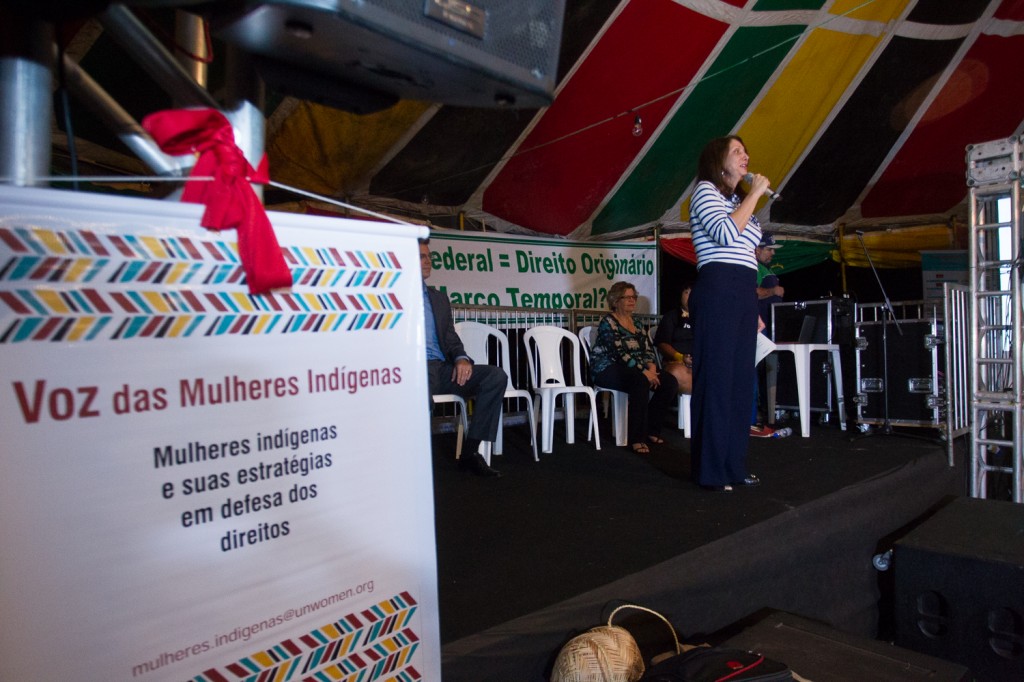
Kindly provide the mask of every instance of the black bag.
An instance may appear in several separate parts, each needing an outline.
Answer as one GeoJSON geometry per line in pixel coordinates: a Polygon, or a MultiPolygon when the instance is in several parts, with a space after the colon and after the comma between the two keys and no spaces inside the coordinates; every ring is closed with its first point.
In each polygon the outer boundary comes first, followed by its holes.
{"type": "Polygon", "coordinates": [[[697,647],[662,661],[648,668],[645,674],[640,678],[640,682],[788,682],[793,680],[791,672],[785,664],[765,657],[761,654],[735,649],[716,647],[697,647]]]}

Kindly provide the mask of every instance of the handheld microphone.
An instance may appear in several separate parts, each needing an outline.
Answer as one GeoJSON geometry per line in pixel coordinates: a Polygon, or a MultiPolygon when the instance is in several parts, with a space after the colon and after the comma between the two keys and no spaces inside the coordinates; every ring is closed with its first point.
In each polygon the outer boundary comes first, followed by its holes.
{"type": "MultiPolygon", "coordinates": [[[[776,192],[769,187],[766,187],[763,192],[765,196],[766,196],[773,200],[781,199],[781,195],[776,192]]],[[[754,177],[754,173],[748,173],[744,176],[744,180],[749,183],[753,182],[754,177]]]]}

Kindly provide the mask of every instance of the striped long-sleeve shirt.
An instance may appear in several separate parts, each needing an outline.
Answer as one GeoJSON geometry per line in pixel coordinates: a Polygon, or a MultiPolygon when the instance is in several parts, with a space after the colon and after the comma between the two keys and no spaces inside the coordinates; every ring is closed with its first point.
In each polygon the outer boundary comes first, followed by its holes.
{"type": "Polygon", "coordinates": [[[752,216],[745,230],[741,233],[730,215],[740,203],[740,198],[736,195],[726,198],[710,181],[700,181],[693,192],[690,205],[691,221],[691,236],[696,254],[698,269],[708,263],[716,262],[742,265],[757,270],[755,250],[761,238],[761,230],[757,219],[752,216]]]}

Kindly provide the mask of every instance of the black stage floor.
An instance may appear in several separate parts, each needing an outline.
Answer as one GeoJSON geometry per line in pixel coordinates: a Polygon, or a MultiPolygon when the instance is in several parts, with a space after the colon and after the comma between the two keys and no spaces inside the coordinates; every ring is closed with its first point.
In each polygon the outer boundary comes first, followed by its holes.
{"type": "MultiPolygon", "coordinates": [[[[533,462],[525,425],[506,429],[506,454],[493,458],[504,477],[485,480],[457,469],[454,459],[454,435],[433,436],[441,640],[444,682],[496,680],[514,682],[548,679],[551,663],[565,640],[606,621],[612,607],[622,603],[636,603],[664,614],[685,640],[700,641],[763,608],[779,609],[823,622],[844,632],[870,637],[886,635],[886,575],[873,568],[871,558],[964,489],[961,470],[948,467],[945,444],[881,434],[853,441],[835,425],[814,425],[810,438],[750,439],[749,470],[761,477],[763,485],[726,494],[703,491],[689,480],[689,441],[673,428],[665,428],[666,443],[644,458],[616,446],[603,423],[601,451],[585,440],[585,422],[577,423],[577,443],[567,445],[559,422],[554,451],[533,462]]],[[[933,436],[931,429],[909,429],[908,434],[933,436]]]]}

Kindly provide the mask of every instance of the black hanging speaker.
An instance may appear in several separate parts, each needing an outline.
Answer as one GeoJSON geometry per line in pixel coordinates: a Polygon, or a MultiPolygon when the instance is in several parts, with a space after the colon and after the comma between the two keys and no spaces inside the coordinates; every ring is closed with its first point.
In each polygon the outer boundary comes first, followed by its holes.
{"type": "Polygon", "coordinates": [[[370,113],[403,98],[474,107],[537,108],[551,104],[555,88],[565,0],[277,0],[263,1],[247,0],[240,3],[212,3],[195,9],[209,20],[215,35],[255,56],[258,71],[270,85],[281,92],[360,113],[370,113]]]}
{"type": "Polygon", "coordinates": [[[966,665],[980,682],[999,682],[1024,679],[1024,505],[1004,501],[957,498],[894,545],[896,645],[966,665]]]}

